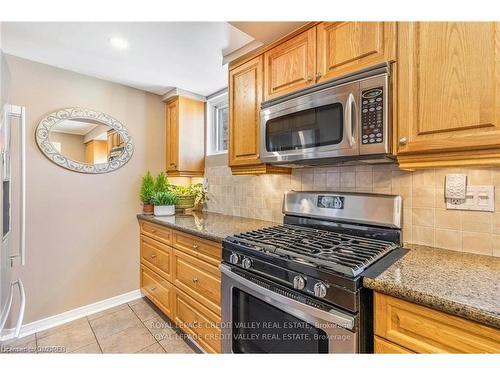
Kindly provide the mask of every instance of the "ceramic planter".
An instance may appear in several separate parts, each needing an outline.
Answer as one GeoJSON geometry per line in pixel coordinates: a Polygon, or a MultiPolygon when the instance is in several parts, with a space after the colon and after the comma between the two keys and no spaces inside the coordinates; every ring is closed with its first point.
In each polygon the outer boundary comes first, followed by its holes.
{"type": "Polygon", "coordinates": [[[144,203],[143,206],[143,213],[146,214],[153,214],[154,210],[154,205],[150,203],[144,203]]]}
{"type": "Polygon", "coordinates": [[[159,206],[155,205],[154,208],[154,215],[157,216],[170,216],[175,214],[175,205],[159,206]]]}

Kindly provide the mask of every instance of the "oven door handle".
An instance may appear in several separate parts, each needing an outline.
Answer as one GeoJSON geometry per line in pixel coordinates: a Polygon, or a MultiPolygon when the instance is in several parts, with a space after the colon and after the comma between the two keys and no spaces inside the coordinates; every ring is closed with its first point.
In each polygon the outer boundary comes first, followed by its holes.
{"type": "Polygon", "coordinates": [[[355,325],[355,318],[332,308],[329,312],[321,310],[295,300],[284,296],[252,282],[232,272],[229,266],[222,264],[220,266],[220,270],[223,274],[247,288],[263,296],[267,302],[273,301],[297,311],[303,312],[303,314],[328,323],[332,323],[342,328],[352,330],[355,325]]]}

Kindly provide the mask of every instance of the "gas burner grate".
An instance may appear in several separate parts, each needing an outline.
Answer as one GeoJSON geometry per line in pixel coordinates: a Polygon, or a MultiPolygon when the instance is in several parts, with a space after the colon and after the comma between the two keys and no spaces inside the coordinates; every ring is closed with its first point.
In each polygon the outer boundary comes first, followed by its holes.
{"type": "Polygon", "coordinates": [[[281,256],[285,256],[295,260],[326,268],[351,276],[357,276],[367,267],[389,252],[399,246],[391,242],[354,236],[335,232],[290,225],[278,225],[236,235],[231,238],[231,242],[249,247],[259,251],[264,251],[281,256]]]}

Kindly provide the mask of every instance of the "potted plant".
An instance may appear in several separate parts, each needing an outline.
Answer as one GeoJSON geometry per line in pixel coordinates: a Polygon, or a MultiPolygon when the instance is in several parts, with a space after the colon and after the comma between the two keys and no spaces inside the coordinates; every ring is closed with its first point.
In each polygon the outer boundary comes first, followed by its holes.
{"type": "Polygon", "coordinates": [[[154,206],[154,216],[169,216],[175,214],[175,205],[177,201],[177,197],[172,193],[168,191],[159,191],[154,194],[154,200],[153,198],[154,206]]]}
{"type": "Polygon", "coordinates": [[[189,186],[169,185],[169,189],[177,198],[176,210],[189,209],[194,207],[198,207],[203,204],[206,198],[206,193],[204,189],[203,184],[198,183],[189,186]]]}
{"type": "Polygon", "coordinates": [[[140,198],[143,204],[143,210],[144,214],[153,214],[153,199],[155,192],[155,182],[152,176],[148,170],[146,175],[142,177],[142,182],[140,192],[140,198]]]}
{"type": "Polygon", "coordinates": [[[155,182],[154,187],[155,192],[164,192],[169,191],[169,186],[167,178],[163,172],[161,172],[156,178],[155,182]]]}

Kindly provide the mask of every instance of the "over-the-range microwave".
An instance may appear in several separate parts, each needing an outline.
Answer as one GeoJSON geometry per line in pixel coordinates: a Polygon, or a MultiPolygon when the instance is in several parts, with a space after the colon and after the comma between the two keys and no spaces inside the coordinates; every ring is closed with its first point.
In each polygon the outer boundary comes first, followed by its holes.
{"type": "Polygon", "coordinates": [[[260,157],[263,162],[287,165],[326,165],[344,162],[366,162],[370,163],[393,162],[391,154],[390,97],[389,86],[390,65],[382,64],[348,76],[263,103],[260,114],[261,124],[261,144],[260,157]]]}

